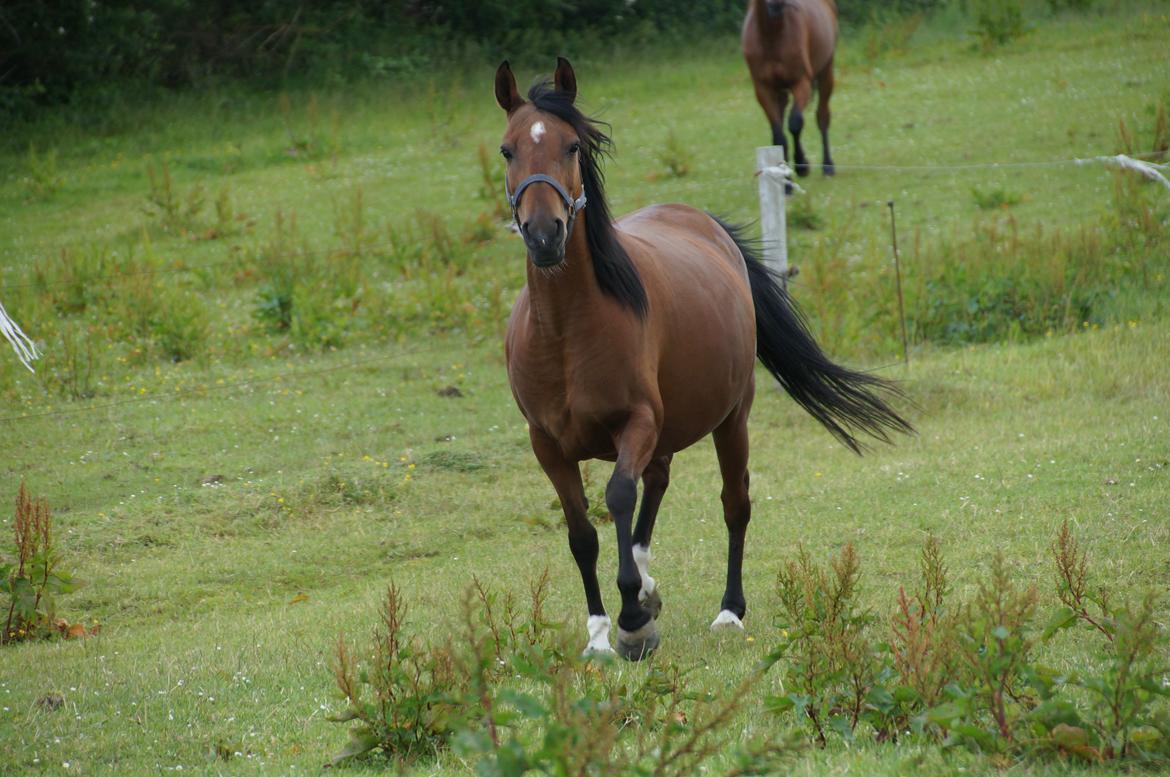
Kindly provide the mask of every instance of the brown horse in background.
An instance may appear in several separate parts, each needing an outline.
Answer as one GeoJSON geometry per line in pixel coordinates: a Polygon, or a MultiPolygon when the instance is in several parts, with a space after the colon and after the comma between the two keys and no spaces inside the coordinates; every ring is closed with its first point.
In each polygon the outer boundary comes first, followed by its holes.
{"type": "Polygon", "coordinates": [[[754,395],[754,362],[758,358],[791,396],[845,444],[858,451],[854,430],[885,440],[887,430],[910,431],[910,426],[878,394],[892,387],[883,380],[835,365],[819,349],[778,281],[738,233],[709,214],[681,204],[653,205],[612,222],[599,163],[610,139],[576,107],[577,81],[568,61],[559,60],[553,83],[539,82],[522,99],[507,61],[496,71],[495,94],[508,119],[500,150],[507,162],[505,186],[514,219],[527,248],[526,283],[513,308],[506,337],[507,370],[514,398],[527,421],[532,451],[561,499],[572,553],[581,574],[588,608],[586,652],[611,653],[610,626],[597,580],[598,536],[589,519],[579,462],[594,458],[616,462],[604,496],[616,529],[621,610],[618,619],[617,648],[624,657],[637,660],[658,646],[656,620],[662,600],[648,569],[652,531],[668,482],[673,454],[711,434],[723,480],[722,505],[729,538],[726,586],[713,628],[741,628],[746,608],[741,575],[746,530],[750,517],[747,422],[754,395]],[[634,525],[638,483],[644,491],[634,525]]]}
{"type": "Polygon", "coordinates": [[[815,85],[819,93],[817,119],[823,142],[823,172],[829,176],[834,174],[828,135],[830,120],[829,101],[834,87],[833,60],[838,35],[837,10],[834,0],[749,0],[742,36],[743,51],[753,82],[757,98],[771,125],[773,144],[781,146],[787,161],[788,151],[783,122],[790,92],[795,102],[788,121],[788,129],[793,134],[796,173],[803,177],[809,174],[809,164],[800,140],[804,122],[804,111],[815,85]]]}

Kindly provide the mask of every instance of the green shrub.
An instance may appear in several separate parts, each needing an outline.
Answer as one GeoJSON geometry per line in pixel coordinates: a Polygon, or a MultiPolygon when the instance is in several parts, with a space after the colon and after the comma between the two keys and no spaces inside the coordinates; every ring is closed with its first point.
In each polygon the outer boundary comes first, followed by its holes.
{"type": "Polygon", "coordinates": [[[787,695],[768,699],[772,712],[799,715],[810,723],[822,746],[830,734],[853,739],[857,720],[869,723],[879,743],[914,735],[992,755],[1000,767],[1029,758],[1072,758],[1092,762],[1115,761],[1164,766],[1170,762],[1170,635],[1160,621],[1163,599],[1150,592],[1137,604],[1116,602],[1107,592],[1089,586],[1088,563],[1065,522],[1052,545],[1059,605],[1044,619],[1039,618],[1040,594],[1035,585],[1019,586],[1002,554],[997,554],[970,599],[953,605],[937,541],[929,538],[922,553],[922,588],[911,597],[900,589],[888,636],[870,634],[875,621],[854,605],[860,569],[855,552],[848,545],[826,570],[813,562],[802,548],[778,577],[782,616],[779,646],[765,662],[781,670],[787,695]],[[1037,661],[1040,653],[1060,632],[1079,626],[1103,638],[1102,650],[1092,653],[1082,669],[1055,670],[1037,661]]]}
{"type": "Polygon", "coordinates": [[[210,330],[209,318],[203,300],[191,291],[164,289],[159,292],[150,322],[151,339],[164,358],[176,362],[185,361],[198,357],[206,351],[210,330]]]}
{"type": "Polygon", "coordinates": [[[1021,195],[998,188],[983,191],[972,187],[972,195],[977,206],[982,210],[1005,210],[1019,204],[1022,200],[1021,195]]]}
{"type": "Polygon", "coordinates": [[[27,640],[45,638],[55,634],[84,635],[87,631],[81,626],[79,632],[67,623],[57,618],[56,597],[73,592],[80,584],[69,572],[61,568],[58,554],[53,542],[51,510],[44,499],[31,499],[22,480],[17,494],[13,526],[15,559],[10,561],[0,560],[0,592],[8,602],[0,611],[0,617],[5,618],[0,634],[0,645],[27,640]]]}
{"type": "Polygon", "coordinates": [[[975,26],[972,34],[978,39],[983,49],[988,50],[1011,42],[1023,36],[1027,30],[1023,13],[1022,0],[972,0],[972,10],[975,26]]]}
{"type": "Polygon", "coordinates": [[[349,742],[333,763],[377,749],[400,763],[431,755],[448,747],[476,763],[477,773],[519,777],[534,770],[546,774],[691,775],[717,757],[728,757],[734,765],[728,774],[762,774],[777,770],[796,746],[785,737],[775,736],[739,745],[726,754],[726,729],[745,703],[758,675],[753,674],[726,695],[697,694],[687,689],[678,668],[653,666],[643,682],[631,684],[609,666],[609,660],[575,658],[564,624],[549,623],[544,613],[549,581],[547,572],[531,584],[528,605],[522,608],[511,596],[500,597],[475,580],[463,598],[462,633],[436,647],[406,635],[406,609],[399,590],[391,584],[383,605],[381,623],[367,661],[356,660],[343,639],[338,642],[334,664],[335,679],[347,702],[347,710],[332,720],[353,723],[349,742]]]}
{"type": "Polygon", "coordinates": [[[673,129],[670,129],[662,146],[656,153],[656,158],[659,164],[665,169],[661,177],[672,178],[681,178],[686,176],[690,171],[693,164],[693,155],[682,143],[673,129]]]}
{"type": "Polygon", "coordinates": [[[26,160],[27,176],[23,179],[30,198],[38,200],[49,200],[60,190],[64,183],[64,177],[58,172],[57,159],[57,150],[53,147],[43,154],[39,153],[34,145],[30,144],[26,160]]]}
{"type": "Polygon", "coordinates": [[[783,696],[769,696],[768,707],[775,713],[794,711],[811,725],[819,744],[824,747],[828,733],[834,731],[850,739],[864,714],[872,708],[870,698],[881,664],[865,632],[874,618],[856,604],[860,571],[859,560],[852,545],[846,545],[826,569],[816,565],[803,547],[799,548],[796,560],[787,562],[778,573],[777,587],[781,608],[781,645],[766,659],[769,666],[784,658],[783,696]]]}

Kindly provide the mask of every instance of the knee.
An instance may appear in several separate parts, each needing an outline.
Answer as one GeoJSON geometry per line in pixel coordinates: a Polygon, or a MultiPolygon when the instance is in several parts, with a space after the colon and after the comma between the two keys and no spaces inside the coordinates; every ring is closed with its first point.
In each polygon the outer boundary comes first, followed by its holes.
{"type": "Polygon", "coordinates": [[[620,515],[631,515],[636,501],[636,483],[634,479],[626,475],[615,473],[608,482],[605,495],[607,508],[616,519],[620,515]]]}

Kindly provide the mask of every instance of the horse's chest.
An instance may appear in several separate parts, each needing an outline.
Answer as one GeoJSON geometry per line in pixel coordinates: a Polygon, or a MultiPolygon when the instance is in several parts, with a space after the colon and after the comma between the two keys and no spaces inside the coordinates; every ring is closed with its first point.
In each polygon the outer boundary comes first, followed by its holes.
{"type": "Polygon", "coordinates": [[[629,412],[631,394],[610,374],[599,372],[593,373],[547,365],[543,368],[520,358],[508,366],[515,399],[529,423],[535,425],[555,440],[568,458],[605,457],[611,455],[615,447],[614,439],[629,412]]]}

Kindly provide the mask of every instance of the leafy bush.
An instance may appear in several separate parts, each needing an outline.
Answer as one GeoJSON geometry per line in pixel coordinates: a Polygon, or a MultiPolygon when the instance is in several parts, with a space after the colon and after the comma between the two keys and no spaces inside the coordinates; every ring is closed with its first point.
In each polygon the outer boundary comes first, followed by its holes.
{"type": "MultiPolygon", "coordinates": [[[[4,622],[0,635],[0,644],[48,637],[56,633],[77,634],[73,627],[57,618],[55,597],[73,592],[80,585],[70,573],[59,566],[59,558],[53,543],[51,510],[44,499],[31,499],[22,480],[17,495],[13,526],[15,545],[15,561],[0,561],[0,592],[8,601],[8,606],[3,610],[4,622]]],[[[80,635],[86,634],[84,627],[80,627],[80,635]]]]}
{"type": "Polygon", "coordinates": [[[859,720],[871,725],[877,742],[892,741],[906,735],[924,737],[994,755],[1001,766],[1025,758],[1069,757],[1094,762],[1121,760],[1150,765],[1170,765],[1170,635],[1159,620],[1163,600],[1151,592],[1137,604],[1117,603],[1104,591],[1089,587],[1087,558],[1064,523],[1052,545],[1060,606],[1051,613],[1042,629],[1037,613],[1042,601],[1036,586],[1018,586],[1005,559],[998,553],[970,599],[953,606],[936,539],[928,540],[922,552],[922,588],[911,597],[900,589],[888,636],[870,634],[876,621],[854,605],[860,569],[854,550],[848,546],[824,569],[811,560],[803,549],[783,568],[777,581],[782,613],[781,643],[765,663],[782,666],[787,696],[768,699],[773,713],[797,713],[810,722],[821,745],[831,733],[852,740],[859,720]],[[1037,654],[1059,633],[1081,625],[1104,639],[1103,651],[1093,654],[1080,671],[1057,671],[1037,661],[1037,654]]]}
{"type": "Polygon", "coordinates": [[[976,188],[972,188],[972,196],[977,206],[982,210],[994,210],[1007,209],[1020,203],[1023,199],[1018,194],[997,188],[984,191],[976,188]]]}
{"type": "Polygon", "coordinates": [[[730,759],[729,775],[771,773],[796,748],[780,735],[741,745],[726,754],[722,737],[757,678],[754,673],[725,697],[687,691],[678,668],[653,666],[643,682],[628,686],[604,659],[577,659],[568,642],[564,625],[548,622],[543,609],[548,592],[547,572],[531,585],[528,607],[521,607],[509,596],[499,597],[476,580],[463,597],[462,634],[438,647],[407,636],[404,630],[406,610],[397,587],[389,587],[369,660],[357,662],[343,639],[337,645],[334,677],[347,702],[347,710],[333,720],[355,723],[348,743],[334,763],[377,749],[400,762],[420,758],[450,746],[463,756],[476,761],[478,773],[517,777],[534,770],[548,774],[691,775],[717,757],[730,759]]]}
{"type": "Polygon", "coordinates": [[[850,739],[864,713],[871,709],[868,699],[881,666],[865,631],[873,616],[857,607],[856,600],[860,566],[855,550],[850,543],[826,569],[817,566],[802,546],[795,561],[788,561],[778,574],[777,586],[781,609],[781,644],[768,658],[768,666],[786,657],[783,686],[790,690],[783,696],[768,697],[768,706],[774,712],[793,710],[808,720],[820,745],[826,745],[826,734],[832,730],[850,739]]]}
{"type": "Polygon", "coordinates": [[[656,159],[665,170],[662,177],[679,178],[686,176],[690,171],[693,164],[693,154],[689,152],[679,139],[672,128],[668,133],[663,145],[656,153],[656,159]]]}
{"type": "Polygon", "coordinates": [[[1023,13],[1022,0],[972,0],[972,8],[975,24],[973,34],[979,41],[985,51],[1008,43],[1023,36],[1027,30],[1023,13]]]}

